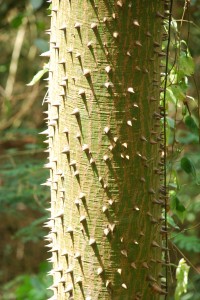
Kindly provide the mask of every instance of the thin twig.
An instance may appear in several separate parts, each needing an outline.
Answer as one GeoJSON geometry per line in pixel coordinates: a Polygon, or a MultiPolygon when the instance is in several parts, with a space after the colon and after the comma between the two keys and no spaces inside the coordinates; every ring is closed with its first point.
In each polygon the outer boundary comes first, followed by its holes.
{"type": "Polygon", "coordinates": [[[183,253],[176,245],[169,240],[169,241],[172,245],[181,255],[188,263],[199,275],[200,273],[200,272],[192,263],[183,253]]]}
{"type": "MultiPolygon", "coordinates": [[[[172,14],[173,4],[173,0],[171,0],[170,3],[169,11],[168,38],[166,50],[166,58],[165,73],[164,92],[163,102],[164,112],[164,119],[163,117],[164,125],[164,174],[164,185],[166,193],[167,195],[167,165],[166,167],[167,159],[167,135],[166,128],[167,124],[166,113],[166,97],[167,83],[169,75],[169,56],[171,37],[171,28],[172,14]]],[[[168,208],[167,197],[165,200],[165,229],[167,232],[167,214],[168,208]]],[[[167,299],[168,287],[168,269],[166,266],[166,294],[165,299],[167,299]]],[[[165,245],[166,243],[166,249],[168,249],[168,234],[166,234],[165,245]]],[[[167,264],[168,258],[168,250],[166,250],[165,253],[165,260],[167,264]]]]}

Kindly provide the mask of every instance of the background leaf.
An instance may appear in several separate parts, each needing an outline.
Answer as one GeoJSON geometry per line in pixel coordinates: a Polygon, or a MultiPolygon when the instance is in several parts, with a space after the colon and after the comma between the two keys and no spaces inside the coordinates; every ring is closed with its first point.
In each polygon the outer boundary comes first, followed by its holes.
{"type": "Polygon", "coordinates": [[[181,166],[182,170],[184,170],[187,174],[191,174],[195,177],[193,178],[196,178],[196,172],[193,162],[187,157],[183,157],[181,160],[181,166]]]}
{"type": "Polygon", "coordinates": [[[188,275],[190,267],[186,264],[185,260],[182,258],[179,262],[179,264],[176,270],[176,274],[177,284],[175,292],[175,300],[179,300],[182,294],[187,292],[188,279],[188,275]]]}
{"type": "Polygon", "coordinates": [[[189,115],[185,117],[185,123],[188,128],[189,129],[194,133],[198,134],[199,130],[199,129],[193,117],[189,115]]]}
{"type": "Polygon", "coordinates": [[[42,77],[47,71],[48,73],[48,69],[47,68],[43,68],[45,69],[39,71],[33,78],[31,81],[31,82],[28,83],[27,86],[32,86],[36,84],[42,77]]]}

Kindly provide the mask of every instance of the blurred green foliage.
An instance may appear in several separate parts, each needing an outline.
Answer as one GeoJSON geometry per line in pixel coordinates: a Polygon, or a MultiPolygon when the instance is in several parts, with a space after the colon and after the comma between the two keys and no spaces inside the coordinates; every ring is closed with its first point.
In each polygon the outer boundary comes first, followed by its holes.
{"type": "MultiPolygon", "coordinates": [[[[199,220],[200,216],[200,131],[199,123],[200,115],[200,103],[196,71],[199,67],[199,62],[195,67],[196,54],[200,55],[200,46],[198,51],[189,47],[193,42],[192,33],[196,35],[199,22],[195,23],[191,19],[191,15],[196,22],[196,17],[192,15],[193,7],[197,7],[200,5],[194,1],[187,6],[185,1],[181,1],[175,4],[174,11],[180,10],[177,20],[173,19],[171,25],[171,40],[169,52],[169,59],[166,98],[167,115],[166,119],[167,147],[167,183],[169,190],[169,209],[168,213],[169,241],[171,269],[169,271],[169,277],[175,278],[175,265],[178,273],[178,263],[181,258],[186,259],[186,263],[190,266],[189,281],[185,283],[185,288],[180,287],[182,279],[177,279],[176,285],[173,280],[169,283],[170,299],[188,299],[186,300],[200,299],[200,289],[196,283],[200,281],[200,277],[198,257],[200,252],[199,220]],[[175,287],[177,291],[173,297],[175,287]],[[192,52],[194,57],[190,56],[192,52]]],[[[166,50],[167,42],[163,42],[163,46],[166,50]]],[[[196,14],[200,15],[200,11],[197,9],[196,14]]],[[[197,34],[200,36],[200,26],[197,34]]],[[[160,97],[163,98],[164,94],[160,97]]]]}
{"type": "Polygon", "coordinates": [[[39,271],[38,274],[34,275],[30,275],[26,274],[24,275],[20,275],[16,277],[11,281],[3,286],[2,295],[1,300],[44,300],[50,297],[51,297],[52,293],[50,290],[47,290],[47,287],[51,285],[52,282],[50,277],[47,277],[47,272],[51,270],[49,264],[45,263],[41,263],[39,267],[39,271]]]}
{"type": "Polygon", "coordinates": [[[50,266],[46,263],[41,262],[48,257],[44,245],[44,236],[47,232],[43,229],[43,224],[47,217],[46,207],[50,197],[48,188],[41,186],[48,176],[48,172],[42,168],[46,160],[45,148],[41,136],[38,136],[38,132],[43,130],[44,126],[42,111],[42,100],[46,91],[45,84],[40,81],[33,88],[25,86],[43,66],[43,59],[38,56],[49,48],[48,39],[45,32],[49,25],[49,20],[45,17],[49,4],[42,0],[24,0],[18,1],[10,0],[4,1],[0,0],[0,38],[1,46],[0,69],[0,127],[1,131],[0,152],[0,162],[1,166],[0,177],[0,189],[1,243],[0,252],[1,260],[0,283],[0,300],[25,299],[43,300],[48,298],[52,293],[46,289],[51,283],[51,278],[46,274],[50,266]]]}

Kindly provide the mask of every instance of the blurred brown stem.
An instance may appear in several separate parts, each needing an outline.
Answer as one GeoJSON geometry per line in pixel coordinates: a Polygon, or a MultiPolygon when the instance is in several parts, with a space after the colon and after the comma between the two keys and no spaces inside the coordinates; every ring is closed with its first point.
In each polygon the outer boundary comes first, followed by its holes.
{"type": "Polygon", "coordinates": [[[12,94],[15,81],[18,64],[20,54],[24,38],[26,30],[27,22],[27,18],[24,18],[22,23],[18,30],[14,45],[9,71],[8,77],[5,89],[5,94],[8,99],[10,98],[12,94]]]}
{"type": "Polygon", "coordinates": [[[39,92],[39,88],[38,85],[35,85],[32,90],[28,97],[24,101],[24,102],[21,107],[19,111],[13,116],[8,120],[7,120],[1,124],[0,125],[0,130],[1,130],[5,129],[9,127],[13,124],[15,126],[17,123],[18,121],[20,124],[20,121],[24,115],[26,115],[30,110],[33,104],[34,103],[39,92]]]}

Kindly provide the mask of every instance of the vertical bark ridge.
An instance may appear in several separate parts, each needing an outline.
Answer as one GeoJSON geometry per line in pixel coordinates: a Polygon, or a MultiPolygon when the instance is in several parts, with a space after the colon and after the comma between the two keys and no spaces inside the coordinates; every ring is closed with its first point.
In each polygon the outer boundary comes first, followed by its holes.
{"type": "Polygon", "coordinates": [[[161,225],[162,199],[159,191],[161,170],[159,165],[161,152],[159,101],[160,85],[160,64],[162,31],[161,27],[163,8],[163,2],[152,0],[119,1],[109,0],[52,0],[50,47],[48,134],[50,155],[49,159],[51,194],[51,217],[49,223],[52,242],[52,255],[54,283],[52,287],[54,294],[53,299],[85,299],[100,300],[158,299],[164,292],[160,287],[159,273],[162,266],[162,242],[160,233],[161,225]]]}

